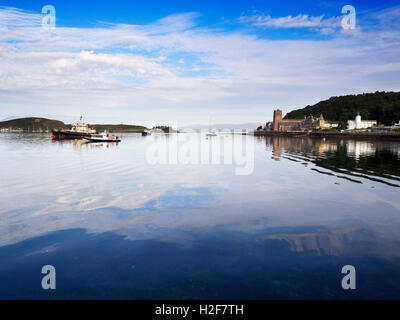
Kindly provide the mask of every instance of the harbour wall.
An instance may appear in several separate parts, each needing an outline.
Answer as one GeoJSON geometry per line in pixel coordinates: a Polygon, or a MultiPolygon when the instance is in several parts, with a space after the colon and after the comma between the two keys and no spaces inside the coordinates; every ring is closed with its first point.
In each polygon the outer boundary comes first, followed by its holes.
{"type": "Polygon", "coordinates": [[[289,131],[285,132],[281,131],[257,131],[253,133],[256,136],[276,136],[299,137],[324,138],[332,138],[351,139],[374,140],[389,140],[400,141],[400,133],[388,132],[334,132],[311,132],[289,131]]]}

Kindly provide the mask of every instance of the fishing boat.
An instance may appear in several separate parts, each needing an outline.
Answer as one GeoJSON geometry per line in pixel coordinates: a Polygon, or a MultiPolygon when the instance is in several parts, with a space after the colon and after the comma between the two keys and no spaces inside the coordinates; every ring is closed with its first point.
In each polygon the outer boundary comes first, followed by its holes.
{"type": "Polygon", "coordinates": [[[147,136],[152,134],[152,132],[150,131],[142,131],[141,134],[143,136],[147,136]]]}
{"type": "Polygon", "coordinates": [[[52,131],[52,139],[54,140],[75,139],[81,139],[85,137],[89,137],[93,134],[96,134],[97,132],[95,129],[91,128],[86,124],[82,122],[82,117],[81,115],[80,120],[80,121],[73,124],[71,129],[62,129],[58,130],[54,129],[52,131]]]}
{"type": "Polygon", "coordinates": [[[88,137],[86,136],[82,138],[86,140],[87,140],[90,142],[119,142],[121,141],[118,136],[112,135],[111,136],[105,132],[100,133],[94,134],[93,134],[88,137]]]}

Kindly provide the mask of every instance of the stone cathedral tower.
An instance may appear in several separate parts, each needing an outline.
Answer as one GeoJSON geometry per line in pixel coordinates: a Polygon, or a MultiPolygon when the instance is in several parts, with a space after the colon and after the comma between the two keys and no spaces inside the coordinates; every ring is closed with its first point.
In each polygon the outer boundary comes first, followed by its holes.
{"type": "Polygon", "coordinates": [[[279,124],[282,120],[282,110],[276,109],[278,110],[274,110],[273,121],[273,130],[275,131],[279,131],[279,124]]]}

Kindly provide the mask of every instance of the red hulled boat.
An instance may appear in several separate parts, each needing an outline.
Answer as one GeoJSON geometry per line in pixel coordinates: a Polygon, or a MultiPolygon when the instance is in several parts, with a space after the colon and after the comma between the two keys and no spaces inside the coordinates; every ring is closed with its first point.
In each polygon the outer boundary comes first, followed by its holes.
{"type": "Polygon", "coordinates": [[[73,128],[69,129],[52,130],[52,138],[53,140],[74,139],[81,139],[85,137],[89,137],[93,134],[97,133],[95,129],[89,128],[90,127],[86,124],[82,122],[82,117],[81,117],[79,122],[75,123],[72,127],[73,128]]]}

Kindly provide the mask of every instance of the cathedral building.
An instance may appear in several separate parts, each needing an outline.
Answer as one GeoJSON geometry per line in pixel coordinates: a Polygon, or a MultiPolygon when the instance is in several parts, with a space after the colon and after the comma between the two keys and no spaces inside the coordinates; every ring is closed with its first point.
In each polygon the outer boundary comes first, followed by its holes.
{"type": "Polygon", "coordinates": [[[321,113],[320,117],[315,117],[311,115],[302,119],[282,119],[282,111],[278,109],[279,110],[274,110],[273,124],[271,125],[273,131],[310,131],[314,130],[335,128],[338,127],[338,123],[331,121],[326,121],[321,113]]]}

